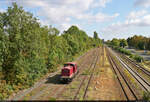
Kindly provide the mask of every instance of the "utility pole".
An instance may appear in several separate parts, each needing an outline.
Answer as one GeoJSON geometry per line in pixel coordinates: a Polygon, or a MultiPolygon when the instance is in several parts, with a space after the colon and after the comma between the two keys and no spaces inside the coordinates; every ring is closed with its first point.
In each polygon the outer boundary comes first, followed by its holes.
{"type": "Polygon", "coordinates": [[[103,50],[103,68],[104,66],[105,59],[104,54],[104,39],[102,39],[102,44],[103,48],[102,46],[103,50]]]}

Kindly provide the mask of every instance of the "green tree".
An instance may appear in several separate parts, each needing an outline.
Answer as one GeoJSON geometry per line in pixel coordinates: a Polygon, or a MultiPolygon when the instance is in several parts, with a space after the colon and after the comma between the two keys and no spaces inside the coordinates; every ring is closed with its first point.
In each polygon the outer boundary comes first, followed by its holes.
{"type": "Polygon", "coordinates": [[[123,47],[127,46],[127,41],[125,39],[121,39],[120,42],[120,47],[121,47],[125,48],[123,47]]]}
{"type": "Polygon", "coordinates": [[[114,38],[113,40],[112,38],[111,45],[119,47],[120,43],[120,41],[118,39],[114,38]]]}
{"type": "Polygon", "coordinates": [[[102,40],[98,37],[98,34],[95,30],[94,32],[94,36],[93,34],[94,42],[93,46],[94,44],[94,46],[98,46],[102,44],[102,40]]]}
{"type": "Polygon", "coordinates": [[[15,84],[23,84],[27,83],[27,82],[31,84],[36,78],[40,76],[40,74],[46,71],[45,61],[43,56],[45,52],[43,44],[44,42],[42,44],[42,31],[38,22],[37,23],[37,19],[33,17],[31,13],[26,12],[21,8],[23,7],[18,7],[15,2],[13,5],[13,7],[9,7],[6,13],[4,13],[5,17],[4,18],[5,23],[4,24],[4,28],[3,28],[7,34],[9,39],[8,48],[9,52],[7,56],[4,60],[3,66],[4,68],[5,78],[7,81],[8,82],[15,84]]]}
{"type": "Polygon", "coordinates": [[[95,39],[99,39],[98,34],[95,30],[94,33],[93,39],[94,38],[95,39]]]}
{"type": "Polygon", "coordinates": [[[127,39],[127,40],[129,47],[134,47],[134,48],[143,50],[144,49],[148,49],[149,44],[148,46],[149,39],[145,37],[141,36],[134,35],[134,36],[127,39]]]}

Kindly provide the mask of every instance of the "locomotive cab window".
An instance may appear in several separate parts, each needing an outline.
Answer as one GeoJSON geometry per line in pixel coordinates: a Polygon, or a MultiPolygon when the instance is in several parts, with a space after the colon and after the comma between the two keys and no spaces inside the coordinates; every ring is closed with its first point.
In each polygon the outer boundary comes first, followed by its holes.
{"type": "Polygon", "coordinates": [[[73,67],[75,66],[73,64],[69,64],[73,67]]]}
{"type": "Polygon", "coordinates": [[[64,64],[64,67],[69,66],[68,64],[64,64]]]}

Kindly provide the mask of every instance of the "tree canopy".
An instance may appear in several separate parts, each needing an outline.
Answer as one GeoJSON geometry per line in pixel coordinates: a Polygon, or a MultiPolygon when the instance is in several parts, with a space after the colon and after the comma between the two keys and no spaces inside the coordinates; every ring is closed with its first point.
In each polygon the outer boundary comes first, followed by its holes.
{"type": "Polygon", "coordinates": [[[134,35],[133,37],[129,37],[127,40],[129,47],[133,47],[134,48],[143,50],[144,49],[150,50],[150,38],[147,37],[134,35]]]}

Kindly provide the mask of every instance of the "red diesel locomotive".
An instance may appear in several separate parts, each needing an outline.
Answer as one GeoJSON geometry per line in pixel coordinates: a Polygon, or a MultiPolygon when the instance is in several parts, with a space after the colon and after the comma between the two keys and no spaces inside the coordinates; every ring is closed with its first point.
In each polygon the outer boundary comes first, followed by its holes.
{"type": "Polygon", "coordinates": [[[64,66],[61,71],[61,78],[60,78],[62,82],[67,82],[72,81],[72,80],[76,75],[78,73],[77,64],[74,62],[68,62],[64,64],[64,66]]]}

